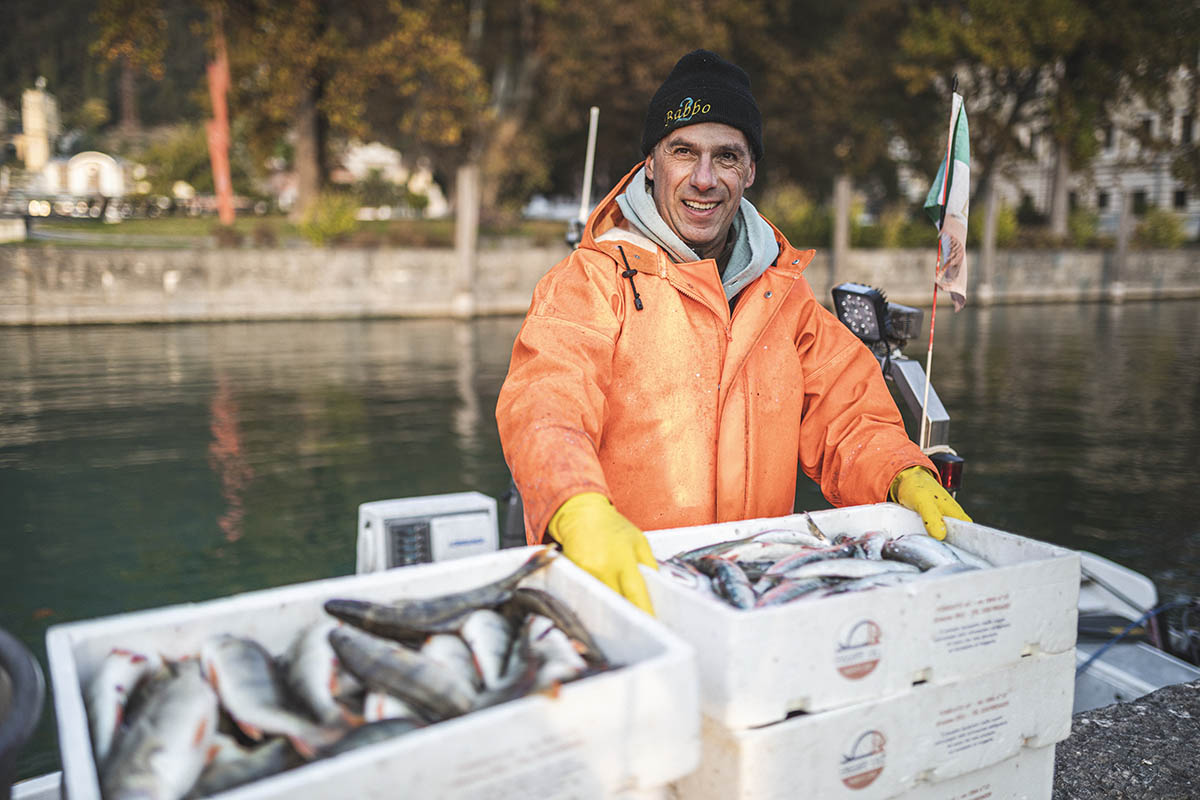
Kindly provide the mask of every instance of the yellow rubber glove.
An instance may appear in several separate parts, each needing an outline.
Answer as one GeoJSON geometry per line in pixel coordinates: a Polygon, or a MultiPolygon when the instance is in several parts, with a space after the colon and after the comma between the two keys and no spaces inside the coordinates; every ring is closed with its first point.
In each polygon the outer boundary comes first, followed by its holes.
{"type": "Polygon", "coordinates": [[[600,580],[638,607],[652,615],[653,611],[647,588],[638,568],[639,563],[657,569],[657,563],[642,531],[617,511],[607,497],[597,492],[585,492],[572,497],[562,504],[550,519],[548,526],[549,535],[562,546],[563,553],[574,563],[600,580]]]}
{"type": "Polygon", "coordinates": [[[915,466],[903,470],[897,474],[890,487],[889,494],[896,502],[916,512],[921,516],[928,534],[937,540],[943,540],[946,535],[944,516],[971,522],[971,519],[952,496],[925,467],[915,466]]]}

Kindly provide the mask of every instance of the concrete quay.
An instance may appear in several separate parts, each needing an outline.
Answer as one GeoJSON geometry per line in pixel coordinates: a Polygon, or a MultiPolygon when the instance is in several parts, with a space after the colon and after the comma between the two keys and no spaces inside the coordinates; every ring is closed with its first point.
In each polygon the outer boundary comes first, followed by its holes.
{"type": "MultiPolygon", "coordinates": [[[[261,248],[133,249],[11,245],[0,247],[0,326],[289,319],[506,315],[525,314],[535,283],[551,266],[570,253],[566,245],[535,247],[521,240],[480,247],[468,261],[450,248],[261,248]]],[[[1128,252],[1119,264],[1116,253],[1104,251],[1000,251],[990,275],[972,275],[968,302],[973,305],[1043,302],[1093,302],[1200,297],[1200,249],[1128,252]]],[[[817,297],[828,306],[831,287],[845,280],[884,288],[892,301],[920,307],[929,306],[934,272],[933,253],[927,250],[850,250],[836,269],[828,253],[819,252],[805,274],[817,297]]],[[[949,303],[944,291],[938,300],[949,303]]]]}
{"type": "Polygon", "coordinates": [[[1071,736],[1057,745],[1053,796],[1054,800],[1193,800],[1200,797],[1200,685],[1199,681],[1166,687],[1136,700],[1080,713],[1073,717],[1071,736]]]}

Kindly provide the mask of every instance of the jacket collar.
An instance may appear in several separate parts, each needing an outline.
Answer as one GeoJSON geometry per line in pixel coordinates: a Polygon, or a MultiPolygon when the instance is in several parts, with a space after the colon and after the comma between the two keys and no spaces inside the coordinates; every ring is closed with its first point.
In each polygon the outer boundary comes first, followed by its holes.
{"type": "MultiPolygon", "coordinates": [[[[685,271],[689,279],[710,275],[720,290],[720,276],[712,259],[675,264],[664,251],[646,237],[631,228],[615,199],[625,191],[637,171],[643,167],[644,161],[633,166],[596,207],[588,218],[579,247],[605,253],[624,269],[624,265],[618,245],[624,250],[626,259],[641,272],[656,273],[665,278],[678,277],[685,271]],[[633,263],[633,250],[638,251],[637,263],[633,263]],[[649,268],[652,263],[656,266],[656,271],[649,268]]],[[[815,250],[797,251],[774,225],[768,220],[780,249],[776,262],[767,270],[801,274],[815,256],[815,250]]]]}

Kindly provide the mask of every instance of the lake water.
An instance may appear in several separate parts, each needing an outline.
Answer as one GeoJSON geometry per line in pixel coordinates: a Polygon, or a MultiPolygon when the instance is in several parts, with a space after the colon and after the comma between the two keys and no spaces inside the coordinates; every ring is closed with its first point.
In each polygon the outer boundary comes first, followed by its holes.
{"type": "MultiPolygon", "coordinates": [[[[473,321],[343,321],[2,329],[0,339],[0,624],[27,644],[45,666],[44,634],[50,625],[353,572],[357,506],[365,501],[468,490],[499,496],[508,487],[493,411],[520,319],[498,318],[473,321]]],[[[1154,578],[1164,599],[1200,591],[1200,301],[1151,303],[1009,306],[939,313],[932,380],[951,416],[950,441],[967,462],[960,501],[978,522],[1115,559],[1154,578]]],[[[50,696],[39,731],[18,762],[19,778],[59,769],[50,696]]],[[[828,506],[808,481],[796,493],[800,508],[828,506]]],[[[924,362],[924,342],[916,342],[907,354],[924,362]]]]}

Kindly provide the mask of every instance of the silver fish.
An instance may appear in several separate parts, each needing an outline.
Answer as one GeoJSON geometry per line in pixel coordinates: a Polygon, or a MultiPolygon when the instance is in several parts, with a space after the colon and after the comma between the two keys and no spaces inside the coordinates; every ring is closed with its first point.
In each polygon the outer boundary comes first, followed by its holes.
{"type": "Polygon", "coordinates": [[[217,732],[214,741],[217,749],[214,757],[204,769],[189,794],[188,798],[201,798],[220,793],[239,786],[277,774],[305,763],[286,738],[274,738],[252,748],[242,747],[234,738],[217,732]]]}
{"type": "Polygon", "coordinates": [[[294,695],[303,701],[319,722],[330,726],[342,723],[359,724],[363,721],[335,698],[357,688],[357,681],[343,669],[328,640],[328,632],[339,625],[336,620],[325,619],[308,626],[297,636],[285,657],[286,667],[283,672],[285,682],[294,695]]]}
{"type": "Polygon", "coordinates": [[[917,570],[910,571],[892,571],[869,575],[854,579],[841,581],[830,585],[825,589],[818,592],[817,596],[824,597],[849,592],[898,585],[920,579],[925,576],[917,570]]]}
{"type": "Polygon", "coordinates": [[[535,588],[521,587],[514,592],[511,604],[529,614],[539,614],[548,618],[571,639],[579,653],[591,666],[608,666],[608,661],[600,647],[574,612],[567,605],[550,593],[535,588]]]}
{"type": "Polygon", "coordinates": [[[222,705],[243,732],[257,741],[267,733],[279,734],[287,737],[301,756],[309,758],[344,734],[344,729],[320,726],[288,707],[286,696],[271,655],[256,641],[227,634],[220,634],[203,641],[200,654],[205,674],[217,691],[222,705]]]}
{"type": "Polygon", "coordinates": [[[324,757],[336,756],[354,749],[390,739],[422,728],[424,724],[415,718],[407,717],[395,717],[372,722],[353,730],[321,754],[324,757]]]}
{"type": "Polygon", "coordinates": [[[116,737],[108,758],[99,773],[104,800],[179,800],[191,789],[209,758],[212,738],[217,727],[219,711],[218,698],[212,687],[194,670],[187,669],[171,677],[157,679],[149,686],[144,704],[130,717],[129,726],[116,737]]]}
{"type": "Polygon", "coordinates": [[[770,607],[785,604],[804,597],[814,597],[819,590],[829,585],[829,581],[820,577],[812,577],[799,580],[784,579],[771,589],[761,594],[755,604],[756,608],[770,607]]]}
{"type": "Polygon", "coordinates": [[[130,695],[141,682],[151,676],[162,667],[162,661],[156,654],[135,652],[115,647],[105,658],[95,676],[88,685],[84,697],[94,754],[97,765],[103,763],[109,752],[114,738],[121,724],[130,695]]]}
{"type": "Polygon", "coordinates": [[[532,614],[527,619],[521,635],[527,639],[529,648],[543,663],[537,672],[536,689],[542,689],[572,680],[581,676],[588,670],[588,664],[576,650],[569,637],[550,619],[540,615],[532,614]]]}
{"type": "Polygon", "coordinates": [[[494,582],[469,590],[424,598],[407,598],[384,604],[348,599],[335,598],[326,602],[324,607],[328,613],[363,630],[400,641],[422,640],[430,633],[456,633],[467,615],[479,608],[493,608],[507,601],[520,581],[550,564],[555,557],[553,549],[545,548],[536,552],[514,572],[494,582]]]}
{"type": "Polygon", "coordinates": [[[912,564],[923,571],[943,564],[958,563],[962,561],[957,554],[942,542],[922,533],[903,535],[890,540],[883,545],[882,553],[885,558],[912,564]]]}
{"type": "Polygon", "coordinates": [[[329,633],[330,641],[342,662],[369,689],[384,691],[400,697],[418,710],[425,719],[435,721],[465,714],[477,706],[479,695],[470,683],[438,661],[400,644],[348,626],[342,626],[329,633]]]}
{"type": "Polygon", "coordinates": [[[890,560],[875,561],[853,558],[841,558],[808,563],[783,573],[783,577],[795,580],[811,577],[854,579],[891,572],[906,572],[917,573],[920,569],[910,564],[890,560]]]}
{"type": "Polygon", "coordinates": [[[828,546],[820,548],[804,548],[785,558],[778,561],[765,571],[764,575],[783,575],[798,567],[811,563],[835,559],[853,558],[857,552],[857,546],[852,542],[846,542],[839,545],[828,546]]]}
{"type": "Polygon", "coordinates": [[[384,691],[374,690],[367,692],[364,702],[363,716],[367,723],[394,718],[404,718],[421,719],[420,715],[410,704],[396,696],[384,691]]]}
{"type": "Polygon", "coordinates": [[[941,543],[951,550],[962,562],[982,569],[994,566],[989,561],[982,557],[949,542],[943,540],[941,543]]]}
{"type": "Polygon", "coordinates": [[[478,658],[466,641],[455,634],[433,634],[420,648],[421,653],[440,662],[448,669],[454,672],[472,687],[473,691],[480,691],[484,685],[484,678],[478,658]]]}
{"type": "Polygon", "coordinates": [[[746,609],[753,607],[757,599],[751,582],[745,573],[736,563],[717,557],[709,556],[695,561],[696,568],[712,577],[714,587],[719,595],[725,598],[737,608],[746,609]]]}
{"type": "Polygon", "coordinates": [[[480,609],[468,615],[460,629],[460,635],[469,648],[469,654],[473,654],[475,664],[486,688],[495,690],[501,686],[507,657],[512,644],[513,634],[505,617],[490,609],[480,609]]]}

